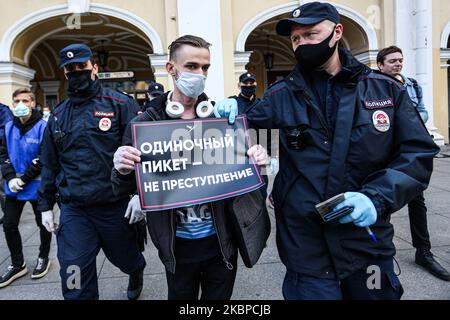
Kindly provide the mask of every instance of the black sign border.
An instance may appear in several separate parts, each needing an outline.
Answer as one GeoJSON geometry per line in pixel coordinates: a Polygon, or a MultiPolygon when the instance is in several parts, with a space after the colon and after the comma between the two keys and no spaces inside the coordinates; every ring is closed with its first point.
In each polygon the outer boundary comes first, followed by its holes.
{"type": "MultiPolygon", "coordinates": [[[[142,210],[154,211],[163,210],[168,210],[176,208],[222,200],[225,199],[251,192],[260,188],[265,184],[256,163],[250,157],[250,163],[254,168],[258,176],[259,182],[257,185],[234,191],[234,192],[223,194],[211,197],[186,201],[167,204],[145,206],[143,194],[140,173],[140,163],[136,164],[135,170],[137,183],[139,191],[141,206],[142,210]]],[[[171,120],[140,122],[132,122],[131,124],[133,135],[134,148],[137,148],[136,131],[136,127],[150,126],[173,125],[197,123],[214,122],[228,122],[228,119],[214,118],[209,119],[176,120],[171,120]]],[[[245,115],[236,117],[236,121],[243,121],[244,131],[247,138],[248,147],[250,148],[251,144],[251,139],[248,133],[248,128],[245,115]]]]}

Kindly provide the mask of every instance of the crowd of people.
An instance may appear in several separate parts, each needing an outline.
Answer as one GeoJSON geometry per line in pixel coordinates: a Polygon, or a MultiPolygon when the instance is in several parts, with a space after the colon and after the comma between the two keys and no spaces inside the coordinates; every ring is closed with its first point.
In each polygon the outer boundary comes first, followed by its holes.
{"type": "Polygon", "coordinates": [[[160,83],[150,83],[147,94],[147,104],[140,108],[130,96],[103,87],[98,77],[98,66],[90,48],[83,44],[73,44],[60,50],[60,67],[68,83],[67,98],[52,109],[47,107],[38,112],[34,94],[26,88],[13,92],[11,106],[0,105],[0,161],[4,192],[2,198],[3,228],[12,263],[0,277],[0,289],[27,274],[18,225],[26,201],[31,203],[40,232],[39,254],[31,277],[35,280],[46,275],[51,265],[49,255],[52,232],[56,235],[62,294],[65,299],[99,299],[96,258],[101,249],[112,263],[129,277],[127,296],[130,300],[138,299],[143,289],[145,261],[137,235],[148,232],[166,271],[168,300],[231,300],[236,276],[238,254],[247,249],[259,257],[268,237],[268,228],[244,228],[233,223],[234,216],[244,214],[267,215],[266,198],[275,211],[277,248],[286,272],[281,290],[286,300],[400,300],[403,288],[394,270],[394,230],[390,222],[391,215],[408,204],[416,263],[443,280],[450,281],[450,275],[433,257],[427,223],[424,193],[432,175],[434,157],[439,151],[425,125],[428,118],[421,89],[416,80],[402,75],[403,57],[401,49],[393,46],[380,51],[377,60],[379,70],[373,70],[356,60],[349,51],[339,46],[344,32],[337,9],[329,3],[309,2],[294,10],[289,18],[278,20],[275,32],[290,39],[297,64],[287,77],[269,86],[261,98],[256,97],[257,79],[250,71],[239,76],[238,95],[212,103],[204,91],[211,60],[210,43],[194,35],[183,36],[171,42],[166,70],[175,88],[167,93],[160,83]],[[272,159],[266,149],[259,145],[251,146],[246,154],[260,167],[271,166],[279,160],[279,168],[271,194],[267,194],[267,187],[237,197],[168,210],[148,212],[142,210],[137,191],[135,167],[141,160],[141,152],[132,146],[130,122],[157,121],[175,119],[169,107],[178,106],[184,111],[176,117],[187,120],[200,118],[196,108],[202,102],[212,109],[210,117],[225,118],[233,125],[237,115],[245,115],[250,126],[257,130],[279,130],[279,159],[272,159]],[[330,209],[332,214],[346,213],[334,220],[325,221],[316,213],[316,205],[342,194],[342,201],[330,209]],[[367,269],[376,265],[382,273],[380,288],[367,287],[367,269]],[[79,269],[80,282],[69,282],[74,266],[79,269]],[[241,233],[252,233],[243,243],[236,236],[241,233]],[[55,205],[60,207],[59,223],[55,216],[55,205]]]}

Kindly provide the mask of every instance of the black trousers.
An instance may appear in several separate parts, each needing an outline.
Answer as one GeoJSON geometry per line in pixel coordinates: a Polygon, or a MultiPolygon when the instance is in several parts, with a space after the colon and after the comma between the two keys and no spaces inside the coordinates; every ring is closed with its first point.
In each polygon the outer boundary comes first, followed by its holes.
{"type": "Polygon", "coordinates": [[[404,291],[402,286],[394,270],[393,259],[384,260],[375,260],[368,264],[366,268],[355,272],[344,280],[332,279],[325,279],[317,278],[303,274],[288,270],[283,283],[283,295],[286,300],[400,300],[404,291]]]}
{"type": "MultiPolygon", "coordinates": [[[[5,203],[4,205],[5,201],[4,186],[4,180],[0,172],[0,199],[1,211],[4,212],[5,208],[4,209],[5,203]]],[[[0,216],[1,218],[1,214],[0,216]]]]}
{"type": "Polygon", "coordinates": [[[214,258],[202,262],[186,264],[177,264],[175,274],[166,271],[166,275],[168,287],[168,300],[199,300],[199,290],[201,287],[201,296],[200,300],[230,300],[232,295],[237,269],[237,254],[231,257],[230,261],[233,266],[232,270],[228,269],[224,262],[221,253],[214,258]]]}
{"type": "Polygon", "coordinates": [[[125,199],[118,202],[102,205],[84,207],[63,203],[61,207],[60,226],[57,232],[58,258],[60,269],[62,292],[65,300],[97,300],[99,296],[96,258],[101,248],[109,261],[123,272],[127,274],[131,274],[144,269],[147,264],[137,244],[135,232],[124,215],[129,201],[125,199]],[[79,287],[73,286],[74,266],[79,267],[79,287]]]}
{"type": "Polygon", "coordinates": [[[427,209],[425,203],[424,194],[422,193],[418,196],[408,204],[409,214],[410,227],[412,239],[413,246],[417,249],[423,249],[430,250],[431,248],[430,238],[427,226],[427,209]]]}
{"type": "MultiPolygon", "coordinates": [[[[23,257],[21,236],[18,228],[23,209],[27,201],[21,201],[11,197],[6,197],[5,202],[5,207],[3,227],[7,244],[11,254],[11,258],[13,266],[22,266],[24,262],[24,257],[23,257]]],[[[30,201],[35,215],[36,222],[40,230],[40,239],[41,243],[39,249],[39,258],[48,258],[51,242],[52,234],[48,232],[42,224],[42,215],[37,209],[37,201],[30,201]]]]}

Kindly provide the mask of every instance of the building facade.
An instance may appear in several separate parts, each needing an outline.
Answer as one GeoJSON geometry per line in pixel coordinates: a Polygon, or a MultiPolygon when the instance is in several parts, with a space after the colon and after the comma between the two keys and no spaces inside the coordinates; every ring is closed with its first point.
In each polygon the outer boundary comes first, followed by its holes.
{"type": "MultiPolygon", "coordinates": [[[[92,47],[102,71],[105,85],[133,94],[137,99],[141,99],[148,81],[155,80],[170,88],[172,84],[165,71],[165,65],[168,59],[168,45],[179,36],[189,34],[201,36],[211,43],[212,65],[208,78],[206,91],[214,100],[235,94],[239,75],[247,69],[257,75],[260,95],[268,85],[286,75],[296,62],[288,39],[275,35],[275,24],[280,18],[288,16],[293,9],[308,1],[270,0],[96,0],[44,0],[40,1],[18,0],[13,2],[1,1],[0,6],[2,17],[0,24],[0,102],[11,104],[11,94],[17,87],[31,87],[36,94],[39,104],[53,106],[65,96],[66,83],[63,74],[57,67],[59,50],[70,43],[83,42],[92,47]]],[[[351,50],[359,60],[375,68],[378,49],[394,44],[403,48],[405,57],[405,75],[416,78],[423,87],[426,106],[430,114],[429,128],[439,144],[448,143],[450,123],[449,114],[450,7],[445,0],[337,0],[329,2],[335,5],[340,13],[345,30],[342,45],[351,50]]]]}

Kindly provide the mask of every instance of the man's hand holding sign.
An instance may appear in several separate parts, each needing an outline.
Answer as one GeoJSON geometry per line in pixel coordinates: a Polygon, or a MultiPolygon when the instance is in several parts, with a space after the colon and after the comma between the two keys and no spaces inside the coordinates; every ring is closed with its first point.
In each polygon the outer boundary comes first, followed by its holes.
{"type": "Polygon", "coordinates": [[[137,149],[133,147],[129,146],[121,146],[116,152],[114,156],[114,166],[117,171],[123,175],[127,175],[135,170],[135,164],[141,162],[141,152],[137,149]]]}

